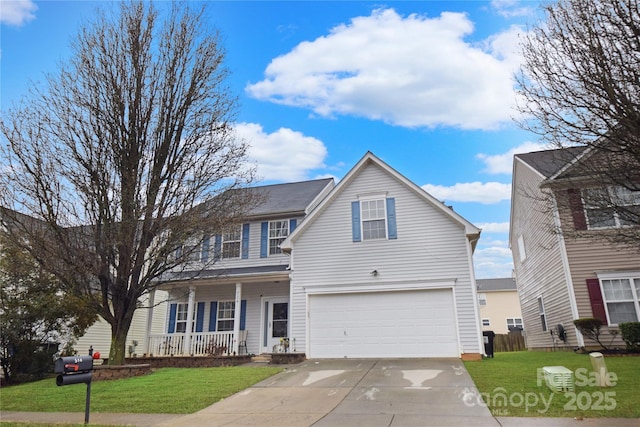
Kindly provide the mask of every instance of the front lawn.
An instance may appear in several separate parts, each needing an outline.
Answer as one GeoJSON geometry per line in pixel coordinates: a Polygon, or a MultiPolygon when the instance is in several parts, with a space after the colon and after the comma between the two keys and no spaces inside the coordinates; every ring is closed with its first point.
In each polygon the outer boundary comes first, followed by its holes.
{"type": "MultiPolygon", "coordinates": [[[[162,368],[149,375],[119,380],[93,382],[91,386],[91,412],[140,413],[165,413],[182,414],[193,413],[271,376],[282,371],[280,367],[245,367],[239,366],[216,368],[162,368]]],[[[27,384],[5,387],[0,390],[0,411],[58,412],[85,412],[86,385],[80,384],[58,387],[55,383],[55,379],[51,378],[27,384]]]]}
{"type": "Polygon", "coordinates": [[[640,418],[640,407],[637,403],[640,380],[640,357],[606,357],[605,362],[609,372],[615,375],[615,386],[604,388],[596,386],[589,355],[577,354],[570,352],[526,352],[513,352],[495,353],[495,358],[476,362],[464,362],[466,367],[485,401],[494,416],[525,417],[583,417],[587,418],[604,417],[640,418]],[[574,372],[575,391],[565,393],[553,392],[547,387],[540,369],[546,366],[563,366],[574,372]]]}

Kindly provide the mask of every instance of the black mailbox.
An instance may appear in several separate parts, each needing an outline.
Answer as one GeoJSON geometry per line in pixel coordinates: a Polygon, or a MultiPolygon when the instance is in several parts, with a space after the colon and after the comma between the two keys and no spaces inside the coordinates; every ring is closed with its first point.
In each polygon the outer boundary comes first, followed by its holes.
{"type": "Polygon", "coordinates": [[[91,381],[93,366],[93,360],[92,356],[71,356],[69,357],[61,357],[56,360],[54,366],[54,372],[59,374],[56,379],[56,384],[59,386],[83,383],[87,383],[91,381]]]}

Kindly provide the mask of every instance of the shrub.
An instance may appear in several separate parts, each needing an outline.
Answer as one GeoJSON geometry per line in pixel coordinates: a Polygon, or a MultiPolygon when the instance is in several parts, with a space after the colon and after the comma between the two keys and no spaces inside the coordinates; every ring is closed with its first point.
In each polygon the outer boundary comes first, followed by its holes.
{"type": "Polygon", "coordinates": [[[592,340],[597,342],[603,349],[608,350],[608,348],[600,341],[601,329],[604,323],[601,319],[595,318],[580,318],[573,321],[573,322],[576,327],[581,333],[584,336],[592,340]]]}
{"type": "Polygon", "coordinates": [[[628,350],[634,352],[640,351],[640,322],[627,322],[619,324],[619,329],[620,329],[622,338],[625,342],[628,350]]]}

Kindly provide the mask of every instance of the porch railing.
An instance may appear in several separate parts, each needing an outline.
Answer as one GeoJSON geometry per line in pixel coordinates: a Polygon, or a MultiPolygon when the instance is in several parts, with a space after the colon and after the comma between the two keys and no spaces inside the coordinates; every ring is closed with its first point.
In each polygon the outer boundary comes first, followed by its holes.
{"type": "Polygon", "coordinates": [[[228,332],[203,332],[190,334],[190,342],[188,350],[185,346],[187,334],[183,333],[161,334],[155,334],[149,335],[149,354],[155,356],[173,356],[192,355],[197,356],[229,354],[233,352],[234,334],[232,330],[228,332]]]}

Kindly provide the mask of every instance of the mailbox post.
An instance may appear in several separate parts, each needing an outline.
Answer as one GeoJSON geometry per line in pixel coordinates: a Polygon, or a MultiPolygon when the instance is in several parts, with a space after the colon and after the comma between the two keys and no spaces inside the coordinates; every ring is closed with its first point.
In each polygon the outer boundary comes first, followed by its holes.
{"type": "Polygon", "coordinates": [[[84,383],[87,385],[85,408],[85,425],[89,423],[90,401],[90,395],[93,364],[93,360],[100,357],[100,353],[93,354],[93,349],[89,348],[89,355],[81,356],[71,356],[58,358],[55,362],[54,367],[54,372],[58,374],[56,378],[56,385],[61,386],[84,383]]]}

